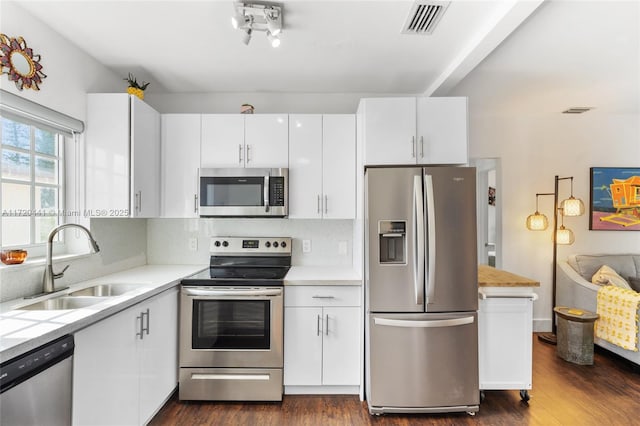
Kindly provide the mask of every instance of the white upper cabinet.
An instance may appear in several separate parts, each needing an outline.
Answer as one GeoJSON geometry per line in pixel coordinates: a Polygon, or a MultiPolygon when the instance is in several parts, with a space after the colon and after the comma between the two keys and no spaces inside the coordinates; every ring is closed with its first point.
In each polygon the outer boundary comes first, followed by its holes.
{"type": "Polygon", "coordinates": [[[419,154],[418,163],[439,164],[466,164],[468,160],[468,130],[467,97],[418,97],[417,102],[417,131],[419,154]]]}
{"type": "Polygon", "coordinates": [[[330,218],[349,219],[355,217],[355,135],[355,116],[351,114],[322,115],[318,114],[292,114],[289,118],[289,218],[330,218]]]}
{"type": "Polygon", "coordinates": [[[163,114],[161,119],[162,151],[162,181],[161,185],[162,201],[161,216],[166,217],[181,218],[198,217],[198,169],[200,165],[201,114],[163,114]]]}
{"type": "Polygon", "coordinates": [[[121,94],[89,94],[87,104],[87,130],[85,138],[86,154],[86,206],[91,216],[104,217],[130,216],[135,217],[158,217],[160,209],[160,114],[138,98],[123,93],[121,94]]]}
{"type": "Polygon", "coordinates": [[[361,100],[358,111],[361,116],[364,145],[364,160],[366,165],[442,164],[464,164],[468,162],[468,148],[467,97],[407,97],[405,98],[367,98],[361,100]]]}
{"type": "Polygon", "coordinates": [[[201,167],[205,168],[218,167],[242,167],[265,168],[288,167],[288,114],[203,114],[202,119],[201,148],[201,167]]]}

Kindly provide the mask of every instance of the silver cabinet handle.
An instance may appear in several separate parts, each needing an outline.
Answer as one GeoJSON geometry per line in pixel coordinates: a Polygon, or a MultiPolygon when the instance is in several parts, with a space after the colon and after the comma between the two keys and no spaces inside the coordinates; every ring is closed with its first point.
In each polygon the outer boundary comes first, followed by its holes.
{"type": "Polygon", "coordinates": [[[134,194],[134,212],[138,213],[140,209],[139,204],[139,191],[134,194]]]}
{"type": "Polygon", "coordinates": [[[250,151],[251,153],[251,145],[247,144],[246,147],[246,161],[248,164],[251,160],[250,151]]]}
{"type": "Polygon", "coordinates": [[[327,313],[326,318],[325,335],[327,335],[328,337],[329,331],[329,317],[327,313]]]}
{"type": "Polygon", "coordinates": [[[325,296],[315,295],[311,297],[314,299],[333,299],[336,297],[332,296],[325,296]]]}
{"type": "Polygon", "coordinates": [[[317,196],[317,213],[320,214],[321,212],[321,196],[319,193],[317,196]]]}
{"type": "Polygon", "coordinates": [[[317,336],[320,336],[320,330],[321,316],[319,315],[317,315],[317,336]]]}
{"type": "Polygon", "coordinates": [[[421,158],[424,158],[424,139],[422,135],[420,138],[420,154],[421,158]]]}
{"type": "Polygon", "coordinates": [[[140,189],[139,194],[139,211],[143,210],[142,209],[142,192],[140,189]]]}
{"type": "Polygon", "coordinates": [[[329,213],[328,212],[328,197],[326,194],[324,197],[325,202],[324,211],[325,214],[329,213]]]}
{"type": "Polygon", "coordinates": [[[239,152],[238,150],[239,158],[239,164],[242,164],[243,159],[242,156],[242,150],[243,152],[242,144],[237,145],[239,146],[239,152]]]}
{"type": "Polygon", "coordinates": [[[535,293],[520,293],[506,294],[508,293],[502,294],[487,294],[481,290],[479,290],[479,299],[483,300],[497,298],[506,298],[504,299],[521,298],[530,299],[534,301],[538,300],[538,295],[535,293]]]}
{"type": "Polygon", "coordinates": [[[148,307],[145,314],[144,312],[143,315],[144,317],[146,314],[146,328],[143,328],[144,331],[146,331],[146,334],[149,335],[150,327],[150,311],[148,307]]]}
{"type": "Polygon", "coordinates": [[[411,153],[412,158],[415,158],[416,156],[416,150],[415,137],[416,136],[412,137],[412,141],[411,144],[412,148],[411,153]]]}
{"type": "Polygon", "coordinates": [[[136,318],[139,322],[139,332],[136,333],[136,337],[137,336],[141,339],[139,340],[143,340],[144,333],[143,318],[144,314],[145,313],[141,312],[139,317],[138,315],[136,318]]]}
{"type": "Polygon", "coordinates": [[[197,213],[198,211],[198,195],[196,194],[194,194],[194,213],[197,213]]]}

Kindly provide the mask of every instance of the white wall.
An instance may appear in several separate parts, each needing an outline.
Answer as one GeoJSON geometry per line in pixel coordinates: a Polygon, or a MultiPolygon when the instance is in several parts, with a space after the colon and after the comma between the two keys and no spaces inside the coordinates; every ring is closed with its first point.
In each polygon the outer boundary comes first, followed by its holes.
{"type": "MultiPolygon", "coordinates": [[[[40,91],[26,89],[21,91],[4,75],[0,76],[0,84],[3,89],[63,113],[84,121],[86,117],[86,92],[108,92],[124,90],[126,84],[118,76],[37,19],[12,2],[2,0],[0,26],[2,33],[12,37],[22,36],[35,54],[40,54],[44,72],[47,76],[40,86],[40,91]]],[[[58,285],[65,285],[146,263],[146,222],[142,220],[110,220],[92,221],[91,227],[102,250],[99,254],[56,265],[56,271],[66,264],[73,264],[58,285]]],[[[36,266],[0,266],[0,302],[41,291],[44,266],[40,264],[36,266]]],[[[84,143],[80,137],[80,146],[84,143]]]]}

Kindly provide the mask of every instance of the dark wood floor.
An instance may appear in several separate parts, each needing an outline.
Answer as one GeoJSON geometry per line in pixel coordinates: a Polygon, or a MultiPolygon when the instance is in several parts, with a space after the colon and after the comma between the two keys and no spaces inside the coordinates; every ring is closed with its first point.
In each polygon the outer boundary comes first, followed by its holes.
{"type": "Polygon", "coordinates": [[[567,362],[555,356],[555,347],[540,342],[534,337],[533,356],[533,388],[530,392],[531,399],[528,404],[521,401],[519,391],[487,391],[478,413],[473,417],[464,413],[439,415],[384,415],[379,417],[369,416],[365,402],[360,402],[357,396],[293,396],[285,395],[282,403],[251,403],[181,402],[174,396],[152,421],[149,425],[255,425],[259,426],[278,425],[308,425],[313,426],[350,425],[547,425],[640,425],[640,372],[630,363],[604,350],[596,349],[594,366],[580,366],[567,362]]]}

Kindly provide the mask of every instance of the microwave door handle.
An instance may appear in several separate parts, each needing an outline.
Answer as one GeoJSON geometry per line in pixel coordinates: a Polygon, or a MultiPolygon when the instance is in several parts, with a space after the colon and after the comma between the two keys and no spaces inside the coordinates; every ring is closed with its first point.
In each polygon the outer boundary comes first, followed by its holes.
{"type": "Polygon", "coordinates": [[[264,200],[265,212],[269,212],[269,190],[270,178],[267,174],[264,178],[264,187],[263,196],[264,200]]]}

